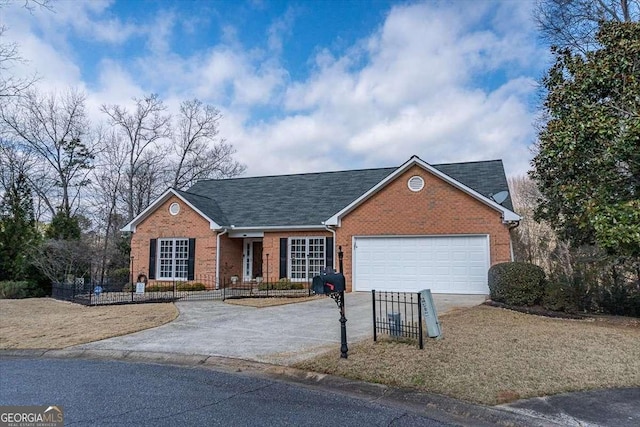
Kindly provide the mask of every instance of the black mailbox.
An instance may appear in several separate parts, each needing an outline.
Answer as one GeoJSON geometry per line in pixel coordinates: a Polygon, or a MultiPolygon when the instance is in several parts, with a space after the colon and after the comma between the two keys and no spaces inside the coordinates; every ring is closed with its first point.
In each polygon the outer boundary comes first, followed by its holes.
{"type": "Polygon", "coordinates": [[[313,277],[312,285],[312,289],[314,293],[319,294],[328,294],[336,292],[341,292],[345,291],[345,278],[343,274],[339,273],[335,273],[331,274],[323,274],[313,277]]]}

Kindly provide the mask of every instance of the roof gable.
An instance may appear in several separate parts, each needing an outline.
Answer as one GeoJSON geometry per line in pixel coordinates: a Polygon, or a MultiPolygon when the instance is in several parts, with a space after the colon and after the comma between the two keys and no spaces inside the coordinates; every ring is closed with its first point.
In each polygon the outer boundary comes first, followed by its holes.
{"type": "MultiPolygon", "coordinates": [[[[379,191],[410,168],[415,165],[419,166],[460,190],[501,213],[504,222],[514,221],[518,221],[522,218],[504,206],[497,203],[489,197],[491,195],[484,195],[465,184],[443,172],[438,168],[428,164],[415,155],[410,160],[396,169],[377,184],[348,205],[343,208],[325,221],[324,223],[328,225],[339,225],[342,217],[350,212],[379,191]]],[[[455,173],[469,181],[472,177],[471,173],[477,171],[461,171],[452,167],[455,165],[459,167],[462,164],[448,164],[443,168],[455,173]]],[[[497,178],[495,184],[497,185],[499,180],[497,178]]],[[[506,179],[505,177],[504,181],[506,189],[506,179]]],[[[500,160],[500,167],[502,168],[502,164],[500,160]]],[[[505,174],[502,169],[502,176],[505,174]]]]}
{"type": "Polygon", "coordinates": [[[203,212],[202,207],[215,206],[215,201],[204,202],[205,197],[192,197],[192,195],[185,197],[188,193],[172,189],[168,189],[142,212],[138,215],[130,222],[121,229],[121,231],[130,232],[135,232],[137,225],[149,216],[160,206],[173,196],[178,198],[209,222],[211,229],[221,229],[222,227],[208,215],[208,213],[203,212]]]}

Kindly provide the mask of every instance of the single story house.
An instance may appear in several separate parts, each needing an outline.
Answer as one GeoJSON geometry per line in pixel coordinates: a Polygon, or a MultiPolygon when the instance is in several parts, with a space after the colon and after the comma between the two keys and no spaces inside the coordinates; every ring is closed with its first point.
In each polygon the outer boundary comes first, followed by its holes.
{"type": "Polygon", "coordinates": [[[274,176],[205,180],[197,183],[186,191],[169,189],[121,230],[132,233],[131,249],[133,274],[145,274],[150,281],[193,280],[203,282],[209,287],[220,287],[234,276],[240,281],[277,281],[282,278],[307,282],[325,266],[338,267],[338,251],[342,249],[344,270],[348,291],[390,290],[395,291],[415,291],[428,288],[437,293],[488,294],[487,271],[493,264],[512,260],[510,231],[521,218],[513,212],[502,160],[431,165],[414,156],[398,167],[274,176]]]}

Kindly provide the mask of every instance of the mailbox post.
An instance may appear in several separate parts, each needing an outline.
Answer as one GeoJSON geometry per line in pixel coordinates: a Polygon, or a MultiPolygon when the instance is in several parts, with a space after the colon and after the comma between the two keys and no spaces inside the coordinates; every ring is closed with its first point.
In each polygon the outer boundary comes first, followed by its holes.
{"type": "Polygon", "coordinates": [[[345,291],[345,279],[343,273],[343,253],[340,245],[338,254],[339,260],[339,268],[340,272],[338,274],[327,272],[313,278],[312,285],[313,293],[320,294],[325,294],[331,297],[336,303],[340,311],[341,335],[341,358],[348,358],[348,351],[346,329],[345,305],[344,304],[345,299],[344,295],[345,291]]]}

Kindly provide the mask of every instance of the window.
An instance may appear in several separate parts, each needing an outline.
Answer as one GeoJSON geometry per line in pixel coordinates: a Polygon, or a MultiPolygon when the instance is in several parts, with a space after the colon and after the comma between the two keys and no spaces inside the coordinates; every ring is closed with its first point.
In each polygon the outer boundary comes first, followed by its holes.
{"type": "Polygon", "coordinates": [[[176,279],[187,280],[188,276],[189,250],[189,239],[159,239],[158,276],[159,279],[176,279]]]}
{"type": "Polygon", "coordinates": [[[321,269],[325,266],[325,237],[307,237],[305,238],[289,238],[290,257],[290,272],[289,276],[292,281],[304,281],[311,280],[314,276],[319,274],[321,269]]]}

